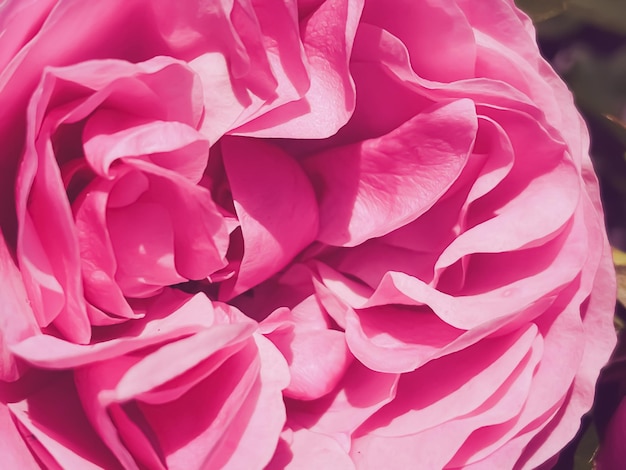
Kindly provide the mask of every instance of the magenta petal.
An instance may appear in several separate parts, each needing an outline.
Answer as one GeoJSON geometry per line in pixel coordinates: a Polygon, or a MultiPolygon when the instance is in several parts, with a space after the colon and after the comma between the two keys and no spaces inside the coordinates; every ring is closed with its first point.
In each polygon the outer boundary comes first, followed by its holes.
{"type": "Polygon", "coordinates": [[[307,178],[297,163],[280,149],[260,140],[240,138],[229,138],[222,142],[223,158],[244,240],[244,253],[239,272],[234,284],[220,292],[221,297],[232,297],[258,284],[277,272],[293,259],[296,254],[316,238],[318,225],[318,211],[313,191],[307,178]]]}
{"type": "Polygon", "coordinates": [[[35,95],[28,108],[29,121],[27,143],[16,186],[16,210],[19,223],[17,257],[29,297],[33,303],[33,310],[40,326],[48,326],[52,321],[62,334],[79,343],[88,343],[91,333],[82,288],[80,272],[80,259],[76,232],[71,211],[58,165],[53,155],[51,146],[46,141],[46,133],[41,130],[40,114],[46,104],[36,100],[39,96],[35,95]]]}
{"type": "MultiPolygon", "coordinates": [[[[33,453],[46,464],[46,468],[98,470],[104,468],[116,469],[120,466],[111,453],[96,435],[82,410],[71,375],[62,375],[24,400],[10,404],[8,408],[23,431],[25,440],[32,446],[33,453]]],[[[40,469],[40,465],[8,468],[40,469]]],[[[2,434],[2,440],[5,444],[10,437],[2,434]]],[[[7,454],[2,453],[3,466],[6,462],[7,454]]]]}
{"type": "Polygon", "coordinates": [[[194,128],[181,122],[146,121],[111,110],[99,110],[87,120],[83,134],[85,158],[96,173],[105,178],[111,178],[109,169],[116,160],[132,157],[144,157],[159,165],[183,175],[195,183],[199,182],[206,167],[210,143],[194,128]]]}
{"type": "Polygon", "coordinates": [[[6,245],[4,237],[0,235],[0,286],[2,286],[2,299],[0,306],[0,379],[7,381],[17,380],[21,373],[22,366],[15,359],[9,348],[20,341],[35,334],[38,330],[31,307],[28,301],[25,287],[19,271],[15,265],[6,245]]]}
{"type": "Polygon", "coordinates": [[[355,311],[351,309],[347,312],[346,339],[351,351],[360,361],[373,370],[381,372],[411,372],[432,358],[461,335],[464,331],[451,327],[431,312],[414,310],[397,306],[384,306],[355,311]]]}
{"type": "Polygon", "coordinates": [[[125,298],[115,278],[117,267],[117,261],[106,224],[106,208],[109,196],[107,182],[103,185],[95,185],[91,187],[76,200],[73,207],[77,233],[80,249],[82,274],[85,298],[90,303],[96,308],[117,318],[136,318],[125,298]]]}
{"type": "Polygon", "coordinates": [[[228,248],[229,238],[226,222],[211,198],[210,192],[203,187],[192,184],[185,178],[173,173],[155,166],[150,167],[146,164],[139,165],[136,161],[136,165],[150,175],[150,196],[152,200],[159,203],[166,208],[171,219],[174,238],[175,262],[176,268],[179,274],[188,279],[203,279],[226,265],[226,252],[228,248]]]}
{"type": "Polygon", "coordinates": [[[416,219],[434,204],[456,179],[464,166],[473,144],[477,128],[477,120],[474,105],[470,100],[460,100],[448,104],[435,106],[411,119],[397,129],[382,137],[335,149],[314,156],[304,162],[320,200],[320,229],[319,240],[332,245],[355,246],[370,238],[384,235],[416,219]]]}
{"type": "Polygon", "coordinates": [[[126,207],[107,211],[107,221],[112,245],[117,257],[120,261],[116,274],[116,279],[123,292],[128,296],[144,296],[144,289],[148,286],[155,286],[153,290],[157,290],[164,286],[176,284],[186,280],[176,272],[174,256],[174,238],[172,222],[167,210],[159,204],[149,203],[136,203],[126,207]]]}
{"type": "Polygon", "coordinates": [[[36,29],[38,24],[45,19],[55,4],[55,0],[27,0],[18,2],[11,2],[3,5],[0,20],[0,31],[2,31],[3,46],[0,52],[0,70],[6,70],[9,63],[19,52],[31,38],[32,31],[36,29]]]}
{"type": "Polygon", "coordinates": [[[425,463],[426,468],[444,468],[448,463],[452,469],[460,464],[451,460],[474,433],[484,427],[486,435],[482,437],[479,445],[468,445],[469,450],[488,446],[492,437],[488,427],[505,423],[520,414],[531,386],[531,378],[541,357],[542,349],[536,328],[529,328],[523,333],[494,339],[490,346],[486,340],[474,349],[465,350],[457,357],[442,360],[454,366],[447,371],[443,364],[427,366],[407,378],[407,382],[400,381],[396,398],[389,408],[385,408],[369,422],[364,425],[363,433],[354,440],[351,455],[358,465],[368,468],[377,468],[386,460],[393,458],[397,468],[402,468],[407,462],[417,459],[425,463]],[[430,384],[419,394],[414,393],[419,384],[430,384]],[[466,361],[461,358],[463,354],[474,355],[475,359],[466,361]],[[435,374],[429,378],[420,375],[429,371],[435,374]],[[497,350],[504,351],[503,357],[498,357],[497,350]],[[476,369],[464,370],[465,364],[476,369]],[[466,382],[460,375],[472,378],[466,382]],[[394,407],[406,408],[402,412],[394,407]],[[376,422],[383,426],[377,429],[376,422]],[[424,452],[425,447],[431,451],[424,452]]]}

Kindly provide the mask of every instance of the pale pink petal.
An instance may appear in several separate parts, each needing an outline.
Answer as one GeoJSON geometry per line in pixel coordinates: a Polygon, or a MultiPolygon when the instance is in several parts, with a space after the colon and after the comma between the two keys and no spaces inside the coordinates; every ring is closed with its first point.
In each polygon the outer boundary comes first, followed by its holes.
{"type": "MultiPolygon", "coordinates": [[[[14,179],[18,161],[23,150],[25,131],[24,121],[28,102],[41,77],[42,65],[53,66],[72,64],[97,57],[108,57],[119,56],[137,61],[145,60],[158,54],[153,42],[146,47],[128,48],[130,39],[148,35],[152,27],[149,21],[137,21],[135,6],[123,1],[115,0],[100,4],[86,4],[79,1],[66,0],[50,5],[49,1],[23,2],[11,2],[11,6],[29,15],[29,21],[37,23],[37,28],[28,31],[28,41],[18,53],[9,57],[10,61],[0,68],[0,97],[5,115],[15,117],[0,124],[0,139],[3,143],[3,157],[0,161],[0,212],[3,222],[9,216],[14,218],[12,204],[15,185],[14,179]],[[116,40],[112,41],[108,33],[111,28],[119,28],[116,40]],[[43,22],[39,25],[38,17],[43,22]]],[[[18,18],[11,14],[1,16],[14,28],[23,28],[18,18]]],[[[10,55],[16,52],[8,46],[2,50],[10,55]]],[[[2,30],[8,25],[4,22],[2,30]]],[[[3,9],[9,5],[3,4],[3,9]]]]}
{"type": "Polygon", "coordinates": [[[328,320],[313,295],[292,309],[279,309],[262,322],[262,330],[267,331],[266,335],[280,351],[287,361],[291,377],[290,382],[284,393],[287,397],[305,400],[317,399],[330,392],[342,378],[353,358],[348,349],[343,332],[329,329],[328,320]]]}
{"type": "Polygon", "coordinates": [[[252,462],[262,469],[269,462],[278,443],[279,435],[287,417],[281,391],[288,385],[289,375],[284,359],[272,344],[260,335],[254,336],[258,348],[261,364],[258,382],[260,390],[256,403],[251,403],[253,410],[238,440],[235,448],[231,450],[230,458],[224,468],[235,470],[244,467],[250,467],[252,462]]]}
{"type": "MultiPolygon", "coordinates": [[[[487,387],[486,400],[477,402],[480,406],[468,413],[458,416],[452,415],[453,419],[442,422],[439,426],[430,427],[418,433],[404,431],[392,437],[385,436],[370,428],[370,432],[354,439],[351,454],[358,466],[366,469],[380,468],[382,462],[394,462],[390,468],[405,468],[408,462],[417,461],[426,468],[445,468],[448,463],[452,467],[456,466],[456,462],[450,460],[475,430],[505,422],[515,417],[524,404],[530,386],[532,374],[540,357],[541,348],[534,354],[530,353],[519,365],[516,361],[509,365],[509,371],[512,375],[504,380],[501,386],[487,387]],[[443,441],[447,445],[440,445],[443,441]],[[428,453],[423,451],[429,449],[428,453]]],[[[465,392],[461,401],[467,400],[473,394],[465,392]]],[[[488,442],[491,436],[487,433],[484,440],[488,442]]],[[[427,427],[416,417],[422,428],[427,427]]],[[[402,389],[402,383],[399,383],[399,393],[402,389]]],[[[526,354],[529,344],[526,340],[526,354]]],[[[481,382],[480,389],[485,386],[481,382]]],[[[530,335],[531,340],[534,335],[530,335]]]]}
{"type": "Polygon", "coordinates": [[[449,266],[464,254],[474,252],[504,252],[526,247],[536,246],[560,229],[569,221],[579,203],[580,191],[580,180],[574,165],[563,157],[564,150],[562,144],[550,140],[548,136],[537,140],[537,132],[533,130],[529,116],[516,116],[514,121],[512,117],[499,119],[512,139],[517,161],[511,172],[495,189],[478,201],[474,210],[483,214],[494,214],[494,216],[459,235],[443,253],[437,263],[437,267],[449,266]],[[524,148],[529,148],[524,144],[530,140],[542,142],[543,149],[539,150],[539,143],[527,151],[533,155],[541,155],[541,159],[530,165],[530,158],[524,158],[524,148]],[[530,216],[534,219],[532,224],[521,223],[530,216]],[[520,124],[525,121],[529,124],[524,126],[520,124]]]}
{"type": "Polygon", "coordinates": [[[252,60],[244,74],[235,71],[231,87],[238,91],[240,101],[242,84],[247,90],[246,105],[232,129],[242,126],[246,129],[251,129],[250,135],[259,129],[267,135],[279,135],[281,125],[289,125],[292,110],[306,113],[308,110],[296,105],[310,87],[310,67],[307,61],[301,39],[301,29],[298,21],[297,2],[286,2],[279,0],[268,0],[261,5],[256,2],[244,1],[236,2],[233,6],[232,19],[242,36],[252,60]],[[262,60],[272,74],[272,88],[265,89],[259,85],[264,71],[259,74],[259,67],[251,62],[262,60]]]}
{"type": "Polygon", "coordinates": [[[285,307],[278,308],[262,321],[259,326],[261,333],[268,334],[281,328],[291,326],[300,328],[308,331],[315,330],[325,330],[331,328],[331,323],[328,316],[321,307],[317,299],[314,295],[310,295],[290,309],[285,307]]]}
{"type": "Polygon", "coordinates": [[[447,82],[474,77],[474,62],[477,58],[472,27],[455,0],[434,1],[430,0],[417,2],[409,0],[402,0],[391,8],[382,0],[366,3],[363,15],[363,22],[383,28],[400,39],[409,51],[412,67],[419,76],[429,79],[447,82]],[[437,39],[437,53],[433,53],[433,38],[437,39]]]}
{"type": "MultiPolygon", "coordinates": [[[[146,394],[145,401],[152,404],[164,401],[152,390],[166,383],[172,381],[198,365],[208,357],[215,355],[221,355],[222,351],[228,351],[228,356],[222,357],[213,367],[203,372],[207,375],[240,349],[244,348],[247,340],[256,328],[255,324],[251,322],[237,324],[225,325],[215,325],[186,338],[182,338],[160,346],[158,350],[142,358],[128,369],[116,385],[115,390],[109,395],[109,399],[122,402],[135,398],[143,399],[146,394]]],[[[187,389],[191,388],[195,384],[186,377],[187,389]]],[[[177,392],[179,396],[189,390],[178,388],[177,392]]],[[[178,398],[168,393],[168,399],[178,398]]]]}
{"type": "Polygon", "coordinates": [[[228,131],[246,108],[246,102],[237,96],[235,88],[229,73],[227,60],[224,55],[213,52],[202,54],[189,63],[189,67],[193,69],[200,78],[203,89],[203,95],[204,113],[199,130],[209,141],[212,145],[228,131]]]}
{"type": "MultiPolygon", "coordinates": [[[[223,343],[216,344],[213,339],[221,337],[224,342],[230,338],[222,335],[223,328],[215,327],[195,335],[167,344],[148,356],[134,355],[121,357],[82,368],[76,372],[77,387],[87,415],[101,437],[125,466],[136,469],[135,458],[153,455],[144,447],[150,445],[148,441],[136,438],[135,432],[119,436],[115,429],[127,421],[112,415],[108,417],[107,410],[134,398],[138,407],[158,442],[157,448],[165,457],[167,468],[187,468],[183,465],[200,468],[207,459],[224,457],[219,452],[224,443],[220,438],[229,427],[235,426],[234,433],[241,429],[241,419],[236,411],[245,415],[248,410],[242,406],[252,389],[259,366],[255,347],[249,342],[230,352],[230,357],[207,377],[211,370],[205,370],[205,377],[198,377],[190,384],[185,394],[182,389],[180,394],[171,401],[144,402],[141,396],[147,391],[147,398],[151,397],[150,389],[157,389],[221,349],[223,343]],[[203,398],[210,394],[212,398],[208,403],[203,398]],[[132,376],[139,377],[139,381],[133,380],[132,376]],[[178,364],[177,358],[186,362],[178,364]],[[169,358],[164,364],[163,357],[169,358]]],[[[237,330],[237,325],[222,325],[233,330],[237,330]]]]}
{"type": "Polygon", "coordinates": [[[176,469],[211,467],[218,468],[225,464],[232,453],[232,448],[228,443],[241,435],[247,424],[247,420],[256,404],[255,400],[259,392],[257,378],[260,366],[255,347],[250,345],[234,356],[220,368],[178,400],[156,406],[143,403],[139,405],[146,419],[155,433],[169,468],[176,469]]]}
{"type": "Polygon", "coordinates": [[[322,469],[345,470],[356,470],[354,463],[347,453],[336,440],[331,437],[302,428],[294,430],[288,429],[283,433],[284,437],[279,443],[276,453],[265,470],[312,470],[322,469]]]}
{"type": "MultiPolygon", "coordinates": [[[[528,362],[525,358],[535,343],[541,354],[541,340],[537,335],[537,327],[529,327],[524,331],[497,338],[486,339],[466,349],[431,362],[411,373],[403,375],[398,385],[398,391],[394,400],[370,419],[361,430],[362,434],[370,433],[391,438],[407,434],[414,434],[437,426],[473,412],[486,402],[512,376],[519,363],[528,362]],[[416,389],[421,389],[421,394],[414,393],[416,389]]],[[[539,355],[529,367],[535,367],[539,355]]]]}
{"type": "Polygon", "coordinates": [[[40,467],[27,446],[25,436],[20,432],[12,414],[6,404],[0,403],[0,435],[3,437],[0,440],[0,456],[2,454],[3,464],[10,468],[29,470],[39,470],[40,467]]]}
{"type": "Polygon", "coordinates": [[[200,122],[203,112],[203,102],[195,99],[202,95],[202,86],[198,77],[188,65],[171,57],[157,56],[143,62],[135,63],[114,59],[85,61],[71,66],[50,68],[46,71],[48,79],[58,80],[57,86],[59,95],[76,94],[76,87],[69,84],[79,85],[93,91],[93,95],[77,95],[92,106],[93,111],[101,101],[108,99],[115,109],[137,115],[165,121],[177,121],[196,128],[200,122]]]}
{"type": "Polygon", "coordinates": [[[513,2],[499,2],[492,4],[467,0],[458,0],[457,3],[463,10],[474,30],[480,47],[476,70],[477,76],[490,76],[511,84],[516,84],[518,88],[527,93],[546,115],[546,120],[552,124],[571,146],[575,163],[580,166],[582,156],[587,154],[588,145],[582,144],[588,137],[587,127],[581,124],[579,116],[571,111],[573,105],[572,94],[553,70],[536,51],[536,32],[529,18],[514,6],[513,2]],[[497,61],[500,65],[497,70],[493,70],[494,59],[485,47],[488,43],[491,50],[500,50],[497,61]],[[515,63],[513,67],[502,61],[509,61],[515,63]]]}
{"type": "Polygon", "coordinates": [[[201,2],[168,2],[160,4],[148,3],[156,22],[159,33],[171,49],[171,54],[189,60],[196,58],[209,48],[220,52],[229,58],[232,76],[245,78],[245,84],[259,95],[268,98],[272,95],[277,84],[271,72],[259,28],[258,20],[251,8],[251,2],[243,0],[221,1],[209,5],[201,2]]]}
{"type": "Polygon", "coordinates": [[[296,135],[300,138],[324,138],[335,134],[350,118],[355,106],[355,95],[354,86],[349,70],[349,62],[352,46],[363,4],[362,0],[326,0],[299,24],[308,72],[310,76],[310,86],[302,99],[291,102],[272,110],[268,113],[235,130],[236,134],[264,137],[291,137],[296,135]]]}
{"type": "Polygon", "coordinates": [[[179,274],[188,279],[202,279],[226,266],[226,252],[228,248],[229,238],[225,220],[214,203],[208,190],[193,184],[180,175],[151,164],[137,161],[132,165],[149,175],[150,183],[148,196],[151,200],[160,204],[166,209],[171,219],[174,238],[175,265],[179,274]]]}
{"type": "MultiPolygon", "coordinates": [[[[613,294],[615,290],[614,268],[609,253],[610,249],[602,229],[603,222],[593,207],[593,200],[585,199],[583,203],[592,241],[589,245],[590,254],[586,268],[581,275],[581,287],[571,304],[561,315],[570,315],[570,308],[582,318],[582,332],[577,332],[575,327],[561,327],[565,336],[569,332],[570,338],[559,338],[555,336],[555,350],[565,351],[569,348],[582,350],[581,345],[584,341],[584,353],[580,361],[571,387],[559,417],[551,423],[549,432],[532,442],[526,451],[524,457],[525,464],[528,468],[537,465],[561,448],[573,438],[580,425],[580,417],[590,409],[594,401],[595,387],[601,367],[606,364],[614,348],[616,340],[612,318],[605,313],[612,310],[614,303],[613,294]],[[567,346],[566,340],[577,346],[567,346]]],[[[555,356],[562,354],[555,352],[555,356]]]]}
{"type": "Polygon", "coordinates": [[[177,339],[196,333],[213,324],[214,319],[212,303],[202,294],[193,296],[172,290],[166,290],[162,295],[155,299],[144,317],[129,323],[115,327],[110,338],[102,338],[100,342],[92,345],[79,345],[48,335],[40,335],[32,336],[12,346],[12,351],[30,363],[43,368],[62,369],[73,368],[94,362],[108,360],[135,350],[177,339]]]}
{"type": "Polygon", "coordinates": [[[554,256],[549,263],[539,264],[537,272],[525,278],[517,279],[486,291],[464,296],[452,296],[439,291],[414,278],[401,273],[391,272],[385,275],[374,293],[365,303],[353,305],[359,307],[381,305],[396,303],[412,305],[428,305],[443,320],[453,326],[463,329],[470,329],[493,319],[496,311],[498,317],[505,317],[510,314],[522,312],[536,303],[549,300],[552,295],[570,283],[576,276],[583,266],[587,248],[587,235],[582,226],[585,222],[579,208],[571,226],[550,243],[556,244],[547,250],[554,256]]]}
{"type": "Polygon", "coordinates": [[[333,392],[317,400],[311,401],[288,401],[287,406],[290,421],[295,425],[302,426],[312,431],[334,437],[340,444],[345,451],[349,451],[351,437],[354,431],[379,410],[395,399],[400,374],[389,374],[372,371],[357,361],[353,361],[341,381],[333,392]]]}
{"type": "Polygon", "coordinates": [[[317,268],[320,279],[313,279],[317,297],[330,316],[336,321],[339,326],[345,330],[347,323],[346,317],[350,308],[359,307],[365,305],[373,292],[373,289],[345,276],[326,265],[321,263],[317,263],[317,268]]]}

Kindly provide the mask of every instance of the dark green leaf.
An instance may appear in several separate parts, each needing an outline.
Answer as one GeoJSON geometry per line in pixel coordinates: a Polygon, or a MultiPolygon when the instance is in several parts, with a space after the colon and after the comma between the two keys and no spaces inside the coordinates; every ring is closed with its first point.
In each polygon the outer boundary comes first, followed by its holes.
{"type": "Polygon", "coordinates": [[[566,0],[516,0],[517,6],[528,14],[534,22],[540,22],[555,17],[565,11],[565,6],[566,0]]]}
{"type": "Polygon", "coordinates": [[[594,466],[593,463],[595,455],[597,451],[599,441],[595,426],[591,423],[585,432],[579,443],[574,456],[574,470],[592,470],[594,466]]]}
{"type": "Polygon", "coordinates": [[[618,33],[626,34],[626,2],[623,0],[565,0],[565,8],[569,14],[577,17],[602,29],[612,31],[618,33]]]}

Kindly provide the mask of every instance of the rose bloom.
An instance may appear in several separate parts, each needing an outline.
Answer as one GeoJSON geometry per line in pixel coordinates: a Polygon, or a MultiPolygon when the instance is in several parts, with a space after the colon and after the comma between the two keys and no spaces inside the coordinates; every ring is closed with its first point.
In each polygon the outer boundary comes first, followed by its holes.
{"type": "Polygon", "coordinates": [[[593,402],[595,380],[616,343],[612,322],[615,286],[597,183],[587,154],[588,134],[566,88],[539,55],[530,21],[508,0],[396,0],[319,0],[149,1],[7,0],[0,5],[0,379],[0,453],[5,468],[242,469],[550,468],[593,402]]]}

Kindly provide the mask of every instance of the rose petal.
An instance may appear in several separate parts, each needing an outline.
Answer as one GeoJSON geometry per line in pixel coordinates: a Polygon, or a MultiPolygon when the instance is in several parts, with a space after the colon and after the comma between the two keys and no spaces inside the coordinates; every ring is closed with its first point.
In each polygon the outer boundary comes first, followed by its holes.
{"type": "Polygon", "coordinates": [[[99,342],[91,345],[79,345],[48,335],[38,335],[29,337],[11,347],[12,351],[30,363],[43,368],[62,369],[75,368],[89,363],[108,360],[135,350],[183,337],[198,332],[214,323],[213,308],[210,301],[202,294],[190,297],[177,291],[167,290],[155,300],[145,316],[130,323],[119,326],[112,330],[112,337],[103,339],[99,342]]]}
{"type": "Polygon", "coordinates": [[[33,312],[29,304],[24,284],[19,271],[15,264],[6,244],[4,237],[0,235],[0,286],[2,286],[2,302],[0,302],[0,380],[11,381],[18,379],[21,374],[23,368],[15,358],[10,350],[11,346],[35,334],[38,329],[35,323],[33,312]]]}
{"type": "MultiPolygon", "coordinates": [[[[97,436],[81,410],[71,376],[64,375],[30,395],[27,399],[7,406],[24,431],[24,436],[31,434],[34,453],[45,462],[48,461],[51,467],[65,468],[98,469],[106,468],[117,469],[119,464],[97,436]]],[[[30,466],[14,468],[40,468],[40,465],[30,466]]],[[[3,461],[9,454],[3,454],[3,461]]],[[[4,434],[2,441],[8,439],[4,434]]]]}
{"type": "MultiPolygon", "coordinates": [[[[235,130],[235,134],[259,137],[291,137],[296,134],[301,138],[324,138],[332,135],[349,120],[355,105],[354,85],[349,72],[349,60],[353,42],[363,4],[362,0],[327,0],[300,23],[299,27],[310,78],[310,86],[302,99],[287,103],[235,130]]],[[[292,58],[293,64],[298,62],[292,58]]]]}
{"type": "Polygon", "coordinates": [[[412,119],[383,137],[331,150],[314,156],[306,160],[305,167],[312,180],[320,201],[320,229],[319,240],[332,245],[355,246],[370,238],[384,235],[414,220],[431,207],[452,184],[465,164],[474,141],[477,125],[473,103],[468,100],[461,100],[444,105],[436,106],[412,119]]]}
{"type": "MultiPolygon", "coordinates": [[[[363,434],[369,432],[381,436],[391,437],[417,433],[466,415],[477,409],[491,397],[512,375],[518,364],[524,360],[535,342],[539,353],[542,351],[540,338],[536,327],[530,326],[523,331],[497,338],[489,338],[456,353],[428,363],[411,374],[403,375],[398,387],[398,392],[394,401],[381,410],[364,425],[363,434]],[[422,389],[421,393],[416,394],[415,389],[422,389]]],[[[534,359],[536,363],[540,356],[534,359]]]]}
{"type": "Polygon", "coordinates": [[[0,441],[0,450],[3,460],[3,464],[8,466],[8,468],[31,469],[37,469],[39,466],[28,447],[15,422],[12,414],[6,404],[0,403],[0,433],[3,437],[0,441]]]}
{"type": "MultiPolygon", "coordinates": [[[[400,415],[398,419],[406,424],[395,429],[392,437],[369,427],[371,423],[366,424],[368,431],[354,440],[351,455],[357,464],[366,468],[379,468],[383,462],[392,460],[399,469],[411,461],[418,461],[428,468],[444,468],[462,445],[474,431],[483,427],[504,422],[514,417],[523,406],[529,389],[532,375],[540,356],[541,347],[533,353],[530,348],[538,330],[530,328],[522,335],[517,335],[507,339],[518,358],[495,359],[504,375],[499,375],[497,383],[487,386],[481,381],[480,386],[473,389],[455,390],[453,394],[460,393],[456,398],[451,398],[446,407],[441,402],[435,407],[415,404],[415,417],[409,418],[412,413],[400,415]],[[431,414],[438,424],[422,420],[420,411],[431,414]],[[443,438],[446,443],[445,447],[439,444],[443,438]],[[423,448],[428,448],[430,452],[424,453],[423,448]],[[518,366],[518,359],[525,358],[518,366]]],[[[424,398],[414,393],[416,383],[412,383],[404,392],[404,401],[424,398]]],[[[382,423],[388,422],[388,418],[383,415],[374,417],[382,423]]],[[[424,384],[438,385],[436,381],[428,380],[424,384]]],[[[400,394],[403,390],[402,381],[397,388],[400,394]]],[[[463,361],[463,365],[476,363],[475,361],[467,362],[463,361]]],[[[437,367],[439,374],[444,370],[437,367]]],[[[450,374],[453,381],[455,374],[450,374]]],[[[392,406],[399,401],[395,399],[392,406]]],[[[393,424],[386,429],[394,428],[393,424]]]]}
{"type": "Polygon", "coordinates": [[[258,384],[260,391],[256,403],[252,404],[253,410],[244,426],[235,449],[228,449],[231,453],[229,459],[224,468],[236,470],[245,467],[249,467],[252,462],[260,468],[264,468],[271,458],[278,441],[280,432],[285,423],[286,413],[281,390],[285,388],[289,380],[289,374],[284,359],[271,343],[260,335],[255,335],[255,339],[258,349],[261,362],[258,384]]]}
{"type": "Polygon", "coordinates": [[[238,96],[230,75],[226,58],[218,53],[206,53],[190,61],[189,66],[200,76],[203,89],[204,113],[199,131],[213,144],[229,130],[233,128],[235,122],[246,108],[246,102],[238,96]]]}
{"type": "Polygon", "coordinates": [[[364,364],[374,371],[395,373],[413,371],[425,363],[464,332],[448,325],[431,312],[414,310],[393,306],[383,306],[355,311],[350,308],[346,316],[346,340],[351,352],[364,364]]]}
{"type": "Polygon", "coordinates": [[[403,0],[392,9],[382,0],[367,2],[362,21],[369,24],[381,27],[400,39],[409,51],[411,63],[417,74],[428,79],[448,82],[475,77],[474,64],[476,57],[476,50],[472,26],[455,0],[413,2],[409,0],[403,0]],[[437,53],[433,54],[431,48],[432,40],[437,37],[437,53]]]}
{"type": "Polygon", "coordinates": [[[353,361],[340,382],[333,392],[317,400],[305,402],[292,401],[288,402],[288,412],[291,422],[315,432],[325,434],[337,440],[345,451],[349,451],[352,433],[379,410],[389,403],[395,398],[397,386],[401,374],[388,374],[372,371],[357,361],[353,361]]]}
{"type": "Polygon", "coordinates": [[[36,317],[40,326],[48,326],[53,321],[62,334],[79,343],[87,343],[91,333],[80,280],[80,261],[76,231],[73,225],[73,219],[58,166],[50,148],[41,137],[37,138],[40,122],[37,117],[45,107],[45,103],[39,102],[36,94],[28,108],[29,120],[27,146],[16,187],[16,209],[19,223],[17,255],[27,292],[33,304],[36,317]]]}
{"type": "Polygon", "coordinates": [[[339,444],[336,440],[323,434],[312,432],[305,429],[298,429],[294,431],[288,429],[283,433],[285,437],[278,446],[277,451],[272,460],[266,468],[268,470],[315,470],[323,468],[338,470],[357,470],[348,454],[339,444]]]}
{"type": "Polygon", "coordinates": [[[184,176],[194,183],[199,182],[206,167],[209,149],[209,143],[198,131],[186,124],[175,121],[166,122],[160,121],[143,122],[135,117],[131,117],[115,111],[107,110],[98,110],[88,119],[83,132],[83,143],[86,160],[97,174],[106,178],[111,178],[109,168],[116,160],[131,157],[142,157],[184,176]]]}
{"type": "Polygon", "coordinates": [[[287,309],[279,309],[262,322],[261,329],[265,331],[268,338],[275,344],[287,361],[291,378],[290,382],[284,393],[287,397],[306,400],[316,399],[331,391],[341,379],[353,358],[348,349],[343,332],[329,329],[327,317],[320,308],[314,296],[310,296],[291,310],[287,309]]]}
{"type": "Polygon", "coordinates": [[[106,208],[109,195],[106,190],[110,184],[90,186],[88,191],[83,192],[75,202],[73,206],[74,215],[81,256],[81,268],[85,297],[87,301],[97,308],[107,313],[109,318],[137,318],[124,297],[119,285],[115,280],[117,265],[114,250],[106,224],[106,208]]]}
{"type": "Polygon", "coordinates": [[[278,148],[258,140],[238,138],[229,138],[222,142],[223,158],[237,213],[242,229],[244,241],[244,253],[237,278],[231,283],[225,282],[220,291],[220,298],[230,298],[260,283],[284,267],[301,250],[316,238],[318,223],[317,206],[312,188],[304,173],[294,160],[278,148]]]}

